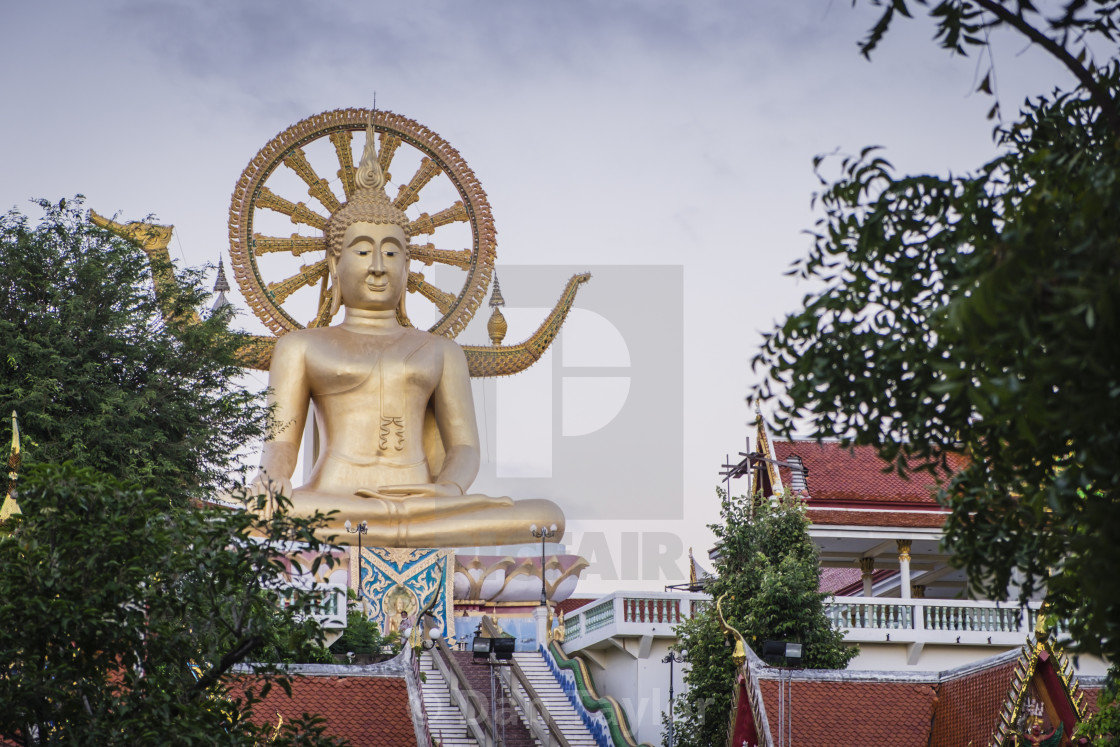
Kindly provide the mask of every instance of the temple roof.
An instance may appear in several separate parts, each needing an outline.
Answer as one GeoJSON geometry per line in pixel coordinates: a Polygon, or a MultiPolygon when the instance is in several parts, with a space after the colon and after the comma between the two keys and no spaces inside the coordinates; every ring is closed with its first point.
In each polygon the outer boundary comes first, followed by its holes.
{"type": "Polygon", "coordinates": [[[898,527],[916,529],[940,529],[949,513],[937,503],[936,494],[939,484],[945,482],[968,462],[962,455],[949,455],[946,468],[931,472],[912,464],[904,476],[879,457],[874,446],[845,446],[836,441],[792,440],[775,440],[760,419],[757,424],[757,451],[744,462],[759,457],[755,462],[760,483],[757,487],[766,495],[786,489],[805,498],[808,518],[816,525],[839,525],[873,527],[898,527]]]}
{"type": "Polygon", "coordinates": [[[417,744],[416,733],[411,713],[407,683],[403,677],[357,676],[301,676],[292,677],[291,686],[292,694],[290,699],[281,687],[273,687],[265,698],[254,706],[254,718],[274,724],[278,713],[286,722],[305,713],[323,716],[327,734],[347,739],[355,747],[403,747],[417,744]]]}
{"type": "MultiPolygon", "coordinates": [[[[912,747],[1002,744],[1001,713],[1025,685],[1015,677],[1024,657],[1037,657],[1038,651],[1029,640],[1023,649],[1006,652],[963,667],[940,672],[875,672],[844,670],[782,670],[767,666],[751,651],[743,671],[757,682],[768,733],[757,735],[758,744],[777,744],[780,729],[783,737],[792,732],[794,744],[887,744],[897,747],[912,747]]],[[[1094,712],[1102,678],[1082,678],[1083,714],[1094,712]]],[[[738,704],[741,723],[753,721],[743,711],[751,707],[748,687],[738,704]]],[[[1063,690],[1079,690],[1073,675],[1063,690]]]]}
{"type": "MultiPolygon", "coordinates": [[[[873,446],[844,446],[837,442],[795,441],[773,441],[776,460],[789,463],[791,457],[799,457],[806,469],[804,494],[815,504],[831,504],[842,506],[852,503],[861,504],[924,504],[936,506],[934,494],[938,486],[938,477],[944,481],[951,476],[944,471],[935,476],[924,470],[912,470],[903,478],[878,456],[873,446]]],[[[793,471],[787,466],[778,466],[783,484],[789,486],[793,484],[793,471]]],[[[961,456],[950,457],[950,468],[954,470],[962,468],[967,461],[961,456]]]]}

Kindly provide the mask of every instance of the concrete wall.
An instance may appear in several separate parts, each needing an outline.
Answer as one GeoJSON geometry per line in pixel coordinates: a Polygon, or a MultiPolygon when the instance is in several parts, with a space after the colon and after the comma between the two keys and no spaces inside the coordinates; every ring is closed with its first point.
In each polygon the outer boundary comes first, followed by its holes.
{"type": "MultiPolygon", "coordinates": [[[[921,671],[938,672],[966,665],[1001,654],[1011,649],[992,646],[978,646],[927,644],[917,653],[914,665],[907,662],[915,655],[909,645],[889,643],[860,643],[860,655],[851,662],[848,668],[852,670],[917,672],[921,671]]],[[[1081,656],[1074,660],[1076,674],[1084,676],[1104,676],[1108,667],[1104,661],[1095,657],[1081,656]]]]}
{"type": "MultiPolygon", "coordinates": [[[[674,639],[654,639],[646,658],[639,658],[639,639],[623,639],[626,651],[614,646],[581,652],[588,664],[599,694],[612,696],[622,705],[638,740],[657,745],[662,744],[661,728],[661,715],[668,710],[670,665],[662,661],[674,639]]],[[[687,665],[673,664],[674,694],[678,696],[684,691],[683,670],[687,665]]]]}

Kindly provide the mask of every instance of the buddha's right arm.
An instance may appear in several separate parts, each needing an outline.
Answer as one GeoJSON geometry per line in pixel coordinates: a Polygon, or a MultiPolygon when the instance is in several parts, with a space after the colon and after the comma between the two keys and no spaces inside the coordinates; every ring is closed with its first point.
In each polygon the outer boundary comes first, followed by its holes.
{"type": "Polygon", "coordinates": [[[298,445],[287,443],[267,442],[263,450],[258,474],[254,481],[254,485],[259,492],[269,492],[273,490],[290,497],[293,490],[291,479],[295,469],[298,452],[298,445]]]}
{"type": "Polygon", "coordinates": [[[306,351],[304,337],[297,333],[289,333],[277,341],[270,368],[268,403],[272,409],[272,429],[262,451],[260,471],[267,474],[268,479],[278,483],[286,495],[291,495],[291,478],[294,473],[300,444],[310,400],[310,392],[306,370],[306,351]]]}

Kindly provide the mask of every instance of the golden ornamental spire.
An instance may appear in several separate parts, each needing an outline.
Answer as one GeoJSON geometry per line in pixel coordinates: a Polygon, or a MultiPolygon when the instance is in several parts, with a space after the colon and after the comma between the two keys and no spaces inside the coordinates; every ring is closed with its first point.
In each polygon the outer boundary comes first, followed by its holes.
{"type": "Polygon", "coordinates": [[[371,111],[366,130],[366,141],[358,170],[355,179],[357,189],[370,189],[379,190],[383,189],[385,183],[384,174],[379,161],[377,150],[377,141],[373,122],[375,111],[371,111]]]}
{"type": "Polygon", "coordinates": [[[487,326],[489,336],[493,345],[500,346],[508,329],[508,324],[499,308],[505,304],[501,291],[496,272],[493,277],[492,292],[489,304],[493,310],[487,326]]]}
{"type": "MultiPolygon", "coordinates": [[[[19,435],[17,414],[13,409],[12,416],[12,437],[11,448],[8,463],[8,484],[5,497],[0,506],[0,525],[4,524],[13,516],[21,513],[19,506],[13,495],[16,480],[19,470],[22,456],[21,452],[19,435]]],[[[4,530],[0,529],[0,533],[7,534],[4,530]]]]}

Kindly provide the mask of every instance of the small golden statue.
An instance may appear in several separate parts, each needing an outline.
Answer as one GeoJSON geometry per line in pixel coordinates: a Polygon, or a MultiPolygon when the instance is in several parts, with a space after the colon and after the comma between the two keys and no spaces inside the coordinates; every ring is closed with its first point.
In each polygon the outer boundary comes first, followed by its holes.
{"type": "Polygon", "coordinates": [[[327,268],[334,288],[331,313],[344,308],[342,324],[293,330],[277,339],[269,371],[270,399],[278,426],[265,445],[255,486],[291,496],[295,514],[337,511],[321,534],[346,543],[343,521],[368,522],[367,544],[384,547],[447,547],[511,544],[531,540],[530,524],[556,524],[563,533],[564,513],[548,500],[516,501],[467,492],[479,469],[480,450],[467,361],[461,348],[450,339],[400,324],[398,314],[409,276],[409,241],[406,215],[387,198],[371,123],[351,199],[332,214],[327,225],[327,268]],[[313,403],[319,434],[319,454],[306,485],[293,489],[291,482],[309,405],[313,403]]]}

